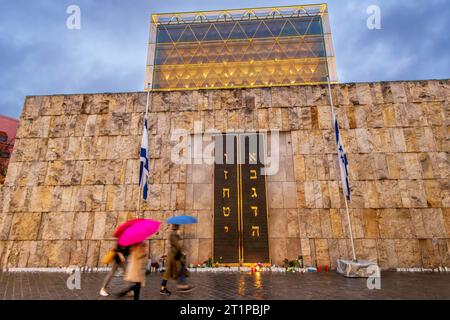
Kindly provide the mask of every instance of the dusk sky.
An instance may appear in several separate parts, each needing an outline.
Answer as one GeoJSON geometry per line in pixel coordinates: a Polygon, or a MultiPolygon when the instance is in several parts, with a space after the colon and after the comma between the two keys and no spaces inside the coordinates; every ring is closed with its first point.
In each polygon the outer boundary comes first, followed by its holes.
{"type": "MultiPolygon", "coordinates": [[[[0,0],[0,114],[19,118],[25,96],[30,95],[137,91],[143,90],[145,73],[150,14],[155,13],[249,7],[278,6],[311,3],[307,1],[277,0],[213,1],[199,0],[194,1],[168,0],[163,1],[137,0],[128,1],[122,0],[0,0]],[[81,8],[81,30],[70,30],[66,27],[67,7],[74,4],[81,8]]],[[[450,43],[448,33],[450,29],[450,3],[446,0],[329,0],[329,8],[339,82],[352,82],[398,80],[441,79],[450,77],[450,43]],[[381,30],[368,30],[366,23],[369,16],[366,12],[369,5],[378,5],[381,10],[381,30]]]]}

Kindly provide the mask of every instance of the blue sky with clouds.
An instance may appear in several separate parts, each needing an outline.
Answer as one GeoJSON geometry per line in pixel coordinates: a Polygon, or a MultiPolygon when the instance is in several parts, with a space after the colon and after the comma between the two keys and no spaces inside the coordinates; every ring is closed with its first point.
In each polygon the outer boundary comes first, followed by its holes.
{"type": "MultiPolygon", "coordinates": [[[[25,96],[47,94],[139,91],[143,89],[144,81],[150,13],[207,10],[231,8],[273,6],[313,3],[317,1],[269,0],[216,0],[212,1],[202,0],[189,1],[183,0],[154,1],[150,0],[69,0],[0,0],[0,114],[19,118],[25,96]],[[81,30],[70,30],[66,28],[67,6],[77,4],[81,9],[81,30]]],[[[450,78],[450,43],[448,33],[450,29],[450,4],[447,0],[328,0],[338,74],[341,82],[423,79],[450,78]],[[366,25],[368,16],[366,12],[368,5],[377,5],[381,8],[382,30],[369,30],[366,25]]]]}

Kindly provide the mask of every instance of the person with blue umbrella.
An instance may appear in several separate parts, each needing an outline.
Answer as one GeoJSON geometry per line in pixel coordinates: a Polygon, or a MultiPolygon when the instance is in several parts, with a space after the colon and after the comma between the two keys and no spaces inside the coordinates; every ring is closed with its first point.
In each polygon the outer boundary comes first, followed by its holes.
{"type": "Polygon", "coordinates": [[[172,225],[172,231],[169,238],[170,244],[170,248],[167,257],[166,269],[163,278],[160,291],[160,294],[170,296],[171,292],[167,288],[167,283],[169,279],[174,279],[178,281],[177,288],[179,292],[188,292],[194,289],[194,287],[187,284],[186,281],[186,276],[187,270],[185,261],[183,261],[182,247],[180,243],[181,238],[178,232],[180,225],[193,224],[198,222],[196,218],[188,216],[176,216],[178,217],[173,217],[167,220],[167,223],[172,225]]]}

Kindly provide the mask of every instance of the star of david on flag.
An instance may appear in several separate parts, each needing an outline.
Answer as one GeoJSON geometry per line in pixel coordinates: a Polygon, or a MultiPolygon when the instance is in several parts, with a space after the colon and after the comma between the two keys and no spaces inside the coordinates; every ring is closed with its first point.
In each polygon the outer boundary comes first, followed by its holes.
{"type": "Polygon", "coordinates": [[[148,184],[149,170],[148,147],[148,119],[147,114],[144,120],[141,148],[140,157],[140,165],[139,182],[139,186],[143,191],[143,199],[146,201],[148,197],[148,184]]]}
{"type": "Polygon", "coordinates": [[[336,142],[338,147],[338,153],[339,165],[341,174],[340,175],[345,196],[346,196],[347,200],[351,201],[351,193],[349,181],[349,177],[348,162],[344,147],[342,143],[339,126],[338,122],[334,113],[334,111],[332,114],[333,126],[334,124],[336,142]]]}

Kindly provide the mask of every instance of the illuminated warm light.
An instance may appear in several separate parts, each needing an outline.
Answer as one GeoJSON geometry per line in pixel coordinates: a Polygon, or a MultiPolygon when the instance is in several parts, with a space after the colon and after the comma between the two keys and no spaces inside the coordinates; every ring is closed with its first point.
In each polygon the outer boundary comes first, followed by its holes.
{"type": "Polygon", "coordinates": [[[255,87],[301,84],[324,84],[324,80],[328,75],[333,83],[337,82],[331,33],[329,29],[328,13],[326,4],[318,5],[302,5],[273,8],[244,9],[232,10],[152,15],[152,22],[150,50],[155,50],[154,63],[148,66],[148,78],[153,79],[152,88],[158,91],[168,91],[181,88],[191,89],[234,87],[255,87]],[[272,18],[281,19],[283,23],[276,32],[270,24],[260,22],[272,18]],[[233,32],[222,29],[224,19],[231,24],[233,32]],[[204,24],[206,28],[191,28],[193,23],[197,26],[204,24]],[[273,35],[267,36],[267,27],[273,35]],[[249,30],[253,36],[248,37],[249,30]]]}

